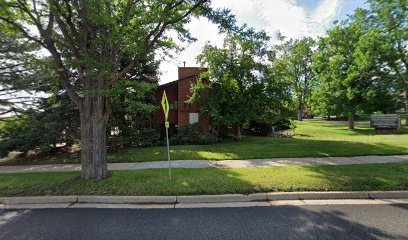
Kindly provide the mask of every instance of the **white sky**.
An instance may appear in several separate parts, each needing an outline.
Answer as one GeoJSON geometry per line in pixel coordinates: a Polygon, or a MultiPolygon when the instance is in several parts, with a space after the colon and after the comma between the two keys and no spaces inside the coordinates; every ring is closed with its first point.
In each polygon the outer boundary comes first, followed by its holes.
{"type": "MultiPolygon", "coordinates": [[[[364,0],[213,0],[213,7],[229,8],[236,17],[240,25],[244,23],[254,27],[259,30],[264,29],[272,36],[276,36],[278,31],[282,32],[285,37],[292,38],[299,38],[305,36],[310,36],[315,37],[324,35],[327,29],[332,25],[333,21],[345,18],[347,14],[352,14],[357,7],[364,7],[364,0]]],[[[183,61],[185,61],[187,66],[198,66],[195,59],[202,49],[206,41],[209,41],[220,46],[223,39],[218,33],[217,26],[204,19],[194,19],[188,26],[193,36],[199,40],[189,45],[185,45],[186,49],[175,58],[162,62],[160,68],[161,73],[160,80],[161,84],[178,79],[177,72],[177,66],[183,66],[183,61]]]]}

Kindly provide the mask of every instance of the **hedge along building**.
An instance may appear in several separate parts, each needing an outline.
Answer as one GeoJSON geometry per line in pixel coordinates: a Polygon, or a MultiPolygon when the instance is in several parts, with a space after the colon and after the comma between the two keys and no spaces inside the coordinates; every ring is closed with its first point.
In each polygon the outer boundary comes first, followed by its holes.
{"type": "MultiPolygon", "coordinates": [[[[160,104],[163,95],[163,91],[165,90],[170,106],[169,116],[170,132],[175,132],[178,127],[189,124],[198,123],[203,131],[208,131],[210,120],[200,114],[200,107],[197,101],[191,104],[186,102],[191,95],[191,85],[197,81],[201,73],[207,71],[207,68],[191,67],[178,67],[178,80],[167,83],[159,86],[155,94],[157,100],[160,104]]],[[[160,108],[155,114],[155,118],[160,124],[163,129],[164,127],[164,115],[162,105],[160,108]]]]}

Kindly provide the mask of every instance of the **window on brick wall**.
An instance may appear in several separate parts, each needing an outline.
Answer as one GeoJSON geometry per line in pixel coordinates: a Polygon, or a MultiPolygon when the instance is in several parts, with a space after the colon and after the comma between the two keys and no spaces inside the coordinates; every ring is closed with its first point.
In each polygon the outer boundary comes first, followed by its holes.
{"type": "Polygon", "coordinates": [[[178,101],[170,101],[169,106],[170,104],[170,109],[173,110],[177,110],[178,108],[178,101]]]}
{"type": "Polygon", "coordinates": [[[199,114],[197,113],[189,113],[189,123],[191,124],[198,123],[199,121],[199,114]]]}

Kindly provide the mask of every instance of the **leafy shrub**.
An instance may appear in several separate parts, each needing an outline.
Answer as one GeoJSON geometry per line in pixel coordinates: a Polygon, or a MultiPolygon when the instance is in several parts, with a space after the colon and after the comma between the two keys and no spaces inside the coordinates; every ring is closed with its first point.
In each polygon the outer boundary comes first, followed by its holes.
{"type": "Polygon", "coordinates": [[[217,137],[211,134],[202,134],[200,137],[199,145],[200,144],[213,144],[217,142],[218,141],[217,137]]]}
{"type": "Polygon", "coordinates": [[[292,120],[288,118],[282,118],[273,123],[273,126],[275,126],[275,131],[279,131],[291,129],[295,129],[296,127],[296,126],[292,120]]]}
{"type": "Polygon", "coordinates": [[[152,128],[145,128],[147,129],[142,129],[138,130],[134,129],[134,131],[130,132],[125,135],[121,134],[117,136],[112,136],[109,141],[108,145],[114,148],[134,146],[141,147],[145,147],[158,146],[160,143],[160,134],[159,130],[152,128]]]}
{"type": "Polygon", "coordinates": [[[253,135],[260,136],[265,136],[269,135],[272,131],[272,126],[270,123],[256,122],[251,122],[249,126],[249,130],[253,135]]]}
{"type": "Polygon", "coordinates": [[[147,128],[147,129],[140,130],[139,134],[133,138],[133,144],[135,144],[142,147],[148,147],[155,146],[159,145],[160,141],[160,134],[159,130],[151,128],[147,128]]]}
{"type": "Polygon", "coordinates": [[[277,131],[281,131],[291,129],[295,129],[296,127],[294,123],[291,119],[287,118],[281,118],[272,123],[262,122],[251,122],[249,125],[249,129],[250,133],[251,133],[258,136],[266,136],[270,135],[273,131],[273,130],[277,131]]]}
{"type": "Polygon", "coordinates": [[[178,128],[178,134],[173,136],[171,140],[172,144],[186,145],[187,144],[211,144],[217,142],[217,138],[214,136],[210,134],[204,133],[200,130],[199,124],[195,123],[195,124],[184,125],[178,128]]]}

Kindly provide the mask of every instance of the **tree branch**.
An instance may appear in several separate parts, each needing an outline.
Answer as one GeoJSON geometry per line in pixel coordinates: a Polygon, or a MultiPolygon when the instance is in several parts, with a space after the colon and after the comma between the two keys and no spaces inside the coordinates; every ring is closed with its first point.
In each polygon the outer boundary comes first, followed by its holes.
{"type": "MultiPolygon", "coordinates": [[[[188,11],[178,18],[167,22],[159,22],[155,28],[146,36],[145,41],[145,47],[144,52],[135,57],[129,64],[115,75],[109,83],[109,86],[113,84],[121,78],[132,69],[136,64],[140,63],[142,56],[143,56],[152,49],[164,32],[168,26],[170,26],[176,23],[181,21],[187,17],[195,10],[204,3],[209,1],[207,0],[202,0],[193,5],[188,11]],[[154,36],[152,40],[150,40],[152,36],[154,36]]],[[[170,6],[165,10],[166,14],[171,10],[182,4],[184,2],[183,0],[178,2],[172,6],[170,6]]]]}

